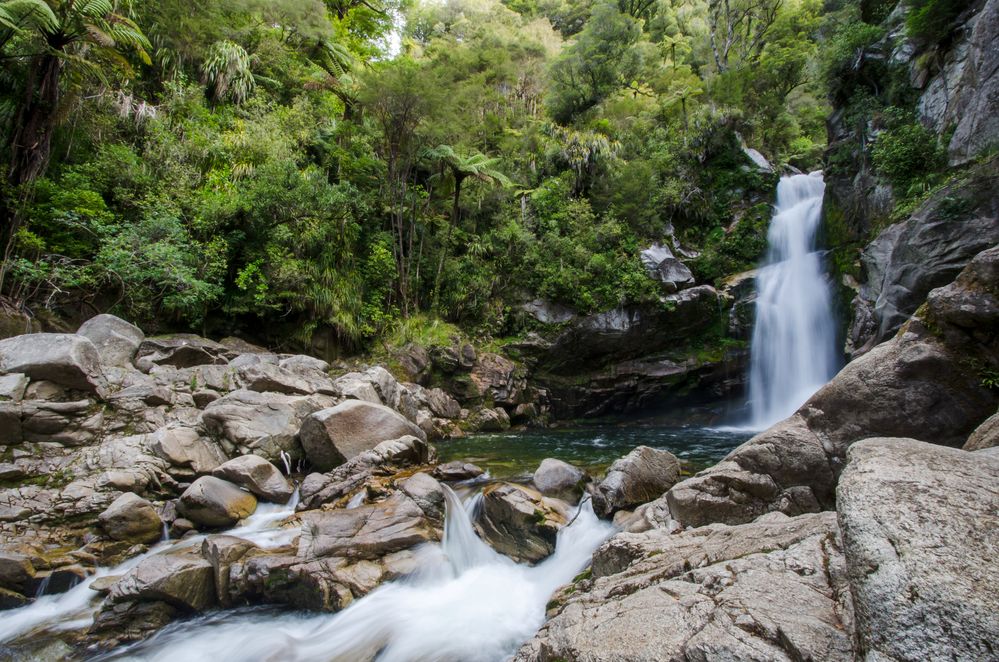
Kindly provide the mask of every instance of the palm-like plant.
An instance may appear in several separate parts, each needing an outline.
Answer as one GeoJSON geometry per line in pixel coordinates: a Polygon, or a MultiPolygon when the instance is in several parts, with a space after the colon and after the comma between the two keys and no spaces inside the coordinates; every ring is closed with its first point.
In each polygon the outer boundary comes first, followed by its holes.
{"type": "Polygon", "coordinates": [[[251,70],[251,58],[243,47],[229,40],[222,40],[212,45],[202,66],[203,81],[207,86],[212,100],[218,102],[231,101],[237,105],[243,103],[249,96],[255,87],[255,80],[251,70]]]}
{"type": "MultiPolygon", "coordinates": [[[[43,3],[36,0],[8,0],[1,5],[0,24],[6,32],[0,33],[0,49],[9,45],[11,31],[33,34],[32,44],[42,48],[22,57],[28,61],[24,93],[18,107],[10,140],[11,161],[8,176],[14,185],[31,182],[44,172],[49,160],[52,136],[61,116],[64,81],[84,75],[106,82],[109,70],[130,70],[125,52],[134,52],[145,64],[150,62],[148,54],[149,42],[135,23],[118,11],[113,0],[47,0],[43,3]]],[[[7,57],[19,58],[18,54],[11,54],[7,57]]]]}
{"type": "Polygon", "coordinates": [[[479,152],[464,155],[457,153],[450,145],[441,145],[436,148],[425,150],[424,157],[437,162],[441,170],[432,179],[438,179],[449,175],[453,189],[451,218],[447,234],[436,271],[433,292],[433,307],[436,312],[439,300],[439,289],[443,266],[450,244],[453,231],[460,219],[460,198],[463,183],[469,178],[491,184],[498,184],[505,187],[512,186],[511,180],[495,167],[501,159],[489,157],[479,152]]]}

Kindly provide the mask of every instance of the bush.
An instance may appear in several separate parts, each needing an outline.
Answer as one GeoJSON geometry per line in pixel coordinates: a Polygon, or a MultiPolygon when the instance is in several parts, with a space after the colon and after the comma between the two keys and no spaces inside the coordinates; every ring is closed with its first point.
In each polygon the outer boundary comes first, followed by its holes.
{"type": "Polygon", "coordinates": [[[910,10],[906,19],[906,26],[909,37],[927,46],[945,42],[951,35],[957,18],[969,5],[969,0],[909,0],[910,10]]]}
{"type": "Polygon", "coordinates": [[[927,176],[940,170],[945,164],[944,154],[938,143],[936,135],[916,121],[910,121],[892,126],[879,135],[872,149],[872,158],[876,171],[890,182],[904,195],[908,194],[909,189],[923,181],[927,176]]]}

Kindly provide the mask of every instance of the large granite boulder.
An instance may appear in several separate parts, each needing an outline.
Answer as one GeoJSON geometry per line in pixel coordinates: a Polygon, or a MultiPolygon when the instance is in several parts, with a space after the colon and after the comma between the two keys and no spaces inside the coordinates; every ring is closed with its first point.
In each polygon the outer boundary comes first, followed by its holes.
{"type": "Polygon", "coordinates": [[[680,477],[680,467],[679,460],[669,452],[645,446],[638,446],[626,456],[615,461],[608,470],[606,477],[591,491],[594,510],[600,517],[608,517],[618,510],[632,508],[658,498],[677,483],[680,477]]]}
{"type": "Polygon", "coordinates": [[[483,490],[482,507],[475,522],[475,526],[485,541],[495,549],[519,562],[535,563],[544,559],[554,552],[558,530],[567,523],[567,504],[543,496],[538,492],[530,488],[509,483],[498,483],[483,490]]]}
{"type": "Polygon", "coordinates": [[[140,345],[135,358],[135,363],[139,368],[147,371],[153,366],[171,366],[177,368],[186,368],[202,365],[222,365],[238,355],[222,344],[193,334],[175,334],[175,335],[146,338],[140,345]]]}
{"type": "Polygon", "coordinates": [[[228,364],[236,371],[240,383],[247,389],[253,391],[305,395],[317,393],[333,396],[336,392],[332,379],[326,374],[330,367],[326,362],[310,357],[300,355],[283,358],[279,355],[254,353],[239,355],[228,364]]]}
{"type": "Polygon", "coordinates": [[[968,451],[983,450],[981,449],[999,447],[999,412],[990,417],[974,430],[962,448],[968,451]]]}
{"type": "Polygon", "coordinates": [[[799,661],[814,660],[851,662],[856,659],[852,636],[852,609],[841,540],[833,512],[790,518],[777,514],[751,524],[733,527],[716,525],[672,535],[665,531],[616,535],[595,552],[591,578],[581,579],[557,593],[549,604],[549,620],[515,657],[516,662],[583,660],[590,662],[635,662],[733,660],[799,661]]]}
{"type": "Polygon", "coordinates": [[[544,495],[559,498],[571,503],[576,503],[583,492],[583,488],[588,476],[584,471],[566,462],[553,458],[547,458],[542,461],[532,477],[533,485],[544,495]]]}
{"type": "Polygon", "coordinates": [[[667,495],[673,517],[689,527],[715,522],[745,523],[766,512],[779,511],[790,515],[834,508],[836,482],[844,465],[848,446],[857,440],[875,436],[915,437],[950,446],[962,446],[973,429],[996,410],[999,396],[983,384],[982,370],[999,370],[999,296],[994,285],[999,279],[999,247],[980,253],[951,285],[933,291],[922,309],[895,338],[848,364],[836,377],[814,395],[796,414],[738,447],[719,464],[674,486],[667,495]]]}
{"type": "Polygon", "coordinates": [[[101,363],[106,366],[132,368],[132,362],[145,335],[139,328],[118,317],[108,314],[100,314],[83,323],[76,334],[88,338],[95,346],[99,354],[101,363]]]}
{"type": "Polygon", "coordinates": [[[103,394],[106,384],[100,363],[99,351],[88,338],[73,334],[42,333],[17,336],[0,341],[0,373],[23,373],[33,381],[48,381],[72,389],[99,394],[103,394]]]}
{"type": "Polygon", "coordinates": [[[131,492],[127,492],[118,497],[108,508],[101,513],[98,519],[101,526],[111,539],[139,543],[150,543],[159,540],[162,535],[162,522],[160,516],[148,501],[131,492]]]}
{"type": "Polygon", "coordinates": [[[156,454],[171,464],[170,473],[180,476],[185,475],[199,476],[209,473],[227,460],[226,456],[218,444],[202,436],[196,429],[189,427],[163,427],[148,436],[148,444],[156,454]]]}
{"type": "Polygon", "coordinates": [[[210,403],[202,413],[202,420],[207,430],[229,444],[232,449],[244,454],[253,453],[273,462],[281,461],[282,452],[293,459],[302,458],[302,451],[298,439],[298,432],[307,416],[331,404],[331,400],[318,396],[298,396],[274,393],[261,393],[245,390],[238,390],[210,403]]]}
{"type": "Polygon", "coordinates": [[[299,435],[306,456],[314,468],[323,471],[329,470],[365,451],[372,449],[381,442],[411,435],[425,442],[426,436],[422,430],[397,412],[385,406],[361,400],[348,400],[333,407],[313,413],[303,421],[299,435]]]}
{"type": "Polygon", "coordinates": [[[162,601],[189,612],[202,611],[216,605],[216,599],[212,565],[194,552],[182,553],[156,554],[145,559],[112,586],[108,598],[110,604],[135,601],[162,601]]]}
{"type": "Polygon", "coordinates": [[[251,493],[242,490],[232,483],[213,476],[203,476],[195,481],[180,497],[178,509],[183,516],[195,523],[210,527],[222,527],[231,526],[253,513],[257,505],[257,500],[251,493]]]}
{"type": "Polygon", "coordinates": [[[212,471],[213,476],[226,480],[245,488],[258,497],[276,503],[285,503],[292,496],[294,489],[290,483],[273,464],[256,455],[245,455],[225,462],[212,471]]]}
{"type": "Polygon", "coordinates": [[[996,563],[996,551],[999,547],[999,456],[947,448],[909,439],[880,438],[863,440],[850,446],[847,465],[839,483],[837,504],[854,603],[861,651],[867,660],[994,660],[999,639],[999,591],[999,567],[996,563]]]}

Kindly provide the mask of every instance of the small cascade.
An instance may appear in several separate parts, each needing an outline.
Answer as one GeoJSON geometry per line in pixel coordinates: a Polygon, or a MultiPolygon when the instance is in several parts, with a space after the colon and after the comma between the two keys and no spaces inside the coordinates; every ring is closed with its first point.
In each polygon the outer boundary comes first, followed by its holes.
{"type": "Polygon", "coordinates": [[[820,171],[812,174],[783,177],[778,184],[776,209],[768,233],[769,248],[765,265],[760,268],[757,278],[756,320],[752,337],[749,394],[753,429],[764,429],[789,416],[836,373],[840,363],[836,348],[836,325],[832,309],[832,297],[823,267],[821,254],[816,249],[816,240],[822,217],[822,203],[825,185],[820,171]]]}
{"type": "Polygon", "coordinates": [[[544,623],[546,604],[553,591],[570,580],[589,563],[594,549],[615,531],[610,524],[598,519],[588,501],[581,504],[571,523],[559,531],[555,554],[534,567],[518,564],[497,553],[475,535],[472,516],[481,503],[481,494],[472,495],[464,505],[454,492],[445,486],[446,516],[443,544],[427,544],[416,551],[421,562],[433,566],[400,580],[382,586],[335,615],[309,615],[253,611],[231,614],[222,619],[212,614],[168,627],[144,643],[112,653],[101,659],[182,660],[192,661],[283,659],[347,662],[376,659],[380,662],[438,661],[497,662],[506,659],[544,623]]]}

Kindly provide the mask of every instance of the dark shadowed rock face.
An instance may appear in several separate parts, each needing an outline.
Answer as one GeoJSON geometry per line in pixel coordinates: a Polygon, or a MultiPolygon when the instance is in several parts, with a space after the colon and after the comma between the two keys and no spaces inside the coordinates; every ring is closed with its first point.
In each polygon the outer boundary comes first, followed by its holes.
{"type": "Polygon", "coordinates": [[[995,660],[999,638],[999,591],[999,569],[995,555],[999,545],[999,456],[946,448],[909,439],[880,439],[863,440],[850,447],[849,462],[838,486],[838,508],[854,601],[860,646],[867,659],[902,660],[995,660]]]}
{"type": "Polygon", "coordinates": [[[794,514],[834,507],[835,485],[846,459],[847,448],[857,440],[873,436],[915,437],[950,446],[961,446],[976,426],[996,411],[997,393],[983,385],[983,371],[999,369],[999,295],[994,284],[999,281],[999,247],[979,253],[954,283],[931,293],[925,306],[896,337],[847,365],[833,380],[815,394],[795,415],[743,444],[718,465],[674,486],[667,496],[673,516],[686,525],[697,526],[712,522],[741,523],[773,510],[794,514]]]}
{"type": "Polygon", "coordinates": [[[852,610],[841,541],[833,512],[789,518],[777,513],[755,523],[732,527],[716,525],[672,535],[664,531],[616,535],[595,552],[591,579],[582,579],[556,593],[550,605],[549,620],[515,657],[516,662],[567,660],[634,662],[738,660],[798,661],[802,660],[853,661],[852,610]]]}
{"type": "Polygon", "coordinates": [[[502,483],[487,488],[483,493],[482,507],[475,524],[482,537],[498,551],[520,562],[539,562],[554,552],[558,530],[567,522],[567,504],[543,496],[534,490],[526,487],[509,483],[502,483]]]}
{"type": "Polygon", "coordinates": [[[895,333],[926,299],[931,290],[951,282],[975,255],[999,242],[999,198],[993,193],[999,172],[999,158],[977,168],[968,180],[950,185],[937,193],[907,220],[886,229],[864,250],[861,260],[867,278],[856,305],[869,310],[870,322],[863,313],[856,316],[850,339],[859,351],[864,351],[895,333]]]}

